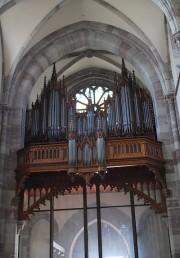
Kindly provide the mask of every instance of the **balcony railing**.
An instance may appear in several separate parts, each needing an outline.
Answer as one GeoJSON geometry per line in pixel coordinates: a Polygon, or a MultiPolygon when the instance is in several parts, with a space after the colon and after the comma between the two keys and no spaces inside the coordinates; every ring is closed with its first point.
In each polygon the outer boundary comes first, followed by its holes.
{"type": "Polygon", "coordinates": [[[128,139],[108,140],[106,144],[106,161],[108,166],[117,165],[139,165],[143,164],[144,165],[153,164],[158,166],[162,166],[163,159],[162,150],[162,145],[161,143],[154,140],[149,139],[145,138],[130,138],[128,139]]]}
{"type": "Polygon", "coordinates": [[[87,185],[91,186],[96,178],[105,186],[110,185],[115,188],[122,189],[126,192],[131,191],[140,198],[144,199],[145,203],[149,203],[157,212],[164,212],[166,208],[164,196],[161,193],[161,202],[159,203],[150,197],[150,190],[153,186],[156,192],[166,188],[164,177],[161,172],[164,170],[164,166],[161,143],[157,141],[143,137],[139,137],[135,138],[106,139],[105,145],[106,147],[106,164],[99,164],[94,161],[90,166],[83,166],[83,161],[71,168],[68,164],[68,142],[42,144],[40,145],[32,145],[23,149],[18,152],[18,161],[16,173],[17,185],[17,193],[23,194],[24,198],[32,199],[33,202],[23,214],[23,208],[25,205],[26,201],[22,199],[19,218],[27,218],[32,213],[34,209],[39,207],[39,204],[44,202],[52,194],[56,195],[60,192],[72,190],[74,184],[76,191],[78,185],[82,186],[82,179],[83,177],[87,185]],[[78,174],[67,174],[71,172],[78,172],[78,174]],[[113,177],[114,173],[117,173],[117,177],[113,177]],[[147,178],[145,176],[147,172],[147,178]],[[105,171],[108,173],[103,173],[105,171]],[[146,194],[146,189],[148,190],[146,194]]]}
{"type": "MultiPolygon", "coordinates": [[[[106,140],[106,163],[104,167],[116,166],[141,165],[150,165],[154,167],[163,168],[163,163],[162,146],[160,142],[142,137],[138,138],[109,139],[106,140]]],[[[35,172],[53,172],[60,171],[71,170],[68,165],[68,142],[62,143],[52,143],[37,145],[30,146],[23,149],[18,152],[17,176],[21,174],[35,172]]],[[[78,163],[74,169],[78,172],[93,172],[97,171],[99,166],[102,166],[102,164],[93,163],[89,166],[84,166],[83,163],[78,163]]]]}

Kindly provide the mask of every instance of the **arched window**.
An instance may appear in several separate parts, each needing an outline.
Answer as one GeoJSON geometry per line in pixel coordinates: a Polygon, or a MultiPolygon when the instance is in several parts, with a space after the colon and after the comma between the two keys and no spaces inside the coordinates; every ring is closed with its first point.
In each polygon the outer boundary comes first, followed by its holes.
{"type": "Polygon", "coordinates": [[[97,86],[90,86],[92,87],[85,88],[80,90],[76,95],[77,102],[76,103],[76,108],[77,112],[81,112],[86,111],[88,105],[89,105],[93,106],[93,110],[95,111],[99,109],[102,110],[104,110],[104,99],[105,101],[108,97],[108,96],[112,97],[113,95],[113,94],[112,90],[108,89],[107,87],[97,86]]]}

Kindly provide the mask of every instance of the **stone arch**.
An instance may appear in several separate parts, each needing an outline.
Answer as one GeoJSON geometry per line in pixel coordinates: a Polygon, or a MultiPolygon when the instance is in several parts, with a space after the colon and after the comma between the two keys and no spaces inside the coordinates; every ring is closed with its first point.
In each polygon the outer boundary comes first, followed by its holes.
{"type": "MultiPolygon", "coordinates": [[[[77,210],[67,221],[61,229],[59,233],[59,235],[55,241],[56,241],[62,245],[65,250],[67,250],[67,257],[69,257],[70,248],[72,244],[78,233],[83,226],[82,225],[82,217],[83,215],[81,210],[77,210]],[[70,233],[67,239],[67,233],[69,233],[70,231],[70,233]]],[[[102,214],[101,215],[101,220],[104,221],[110,222],[113,227],[119,229],[119,218],[121,218],[121,224],[127,225],[126,226],[126,227],[130,232],[132,225],[131,218],[125,213],[122,210],[115,207],[111,207],[111,209],[104,209],[102,214]]],[[[88,225],[91,225],[92,222],[97,221],[97,219],[96,212],[90,212],[88,215],[88,225]]],[[[133,241],[132,235],[129,236],[131,245],[132,247],[133,241]]],[[[92,207],[96,207],[96,206],[95,202],[94,204],[93,202],[92,207]]],[[[103,202],[102,205],[103,207],[103,202]]]]}
{"type": "MultiPolygon", "coordinates": [[[[21,113],[24,113],[28,102],[29,95],[36,81],[39,77],[52,63],[57,61],[67,54],[85,47],[89,49],[102,49],[102,50],[117,56],[122,57],[134,66],[134,67],[140,74],[146,83],[146,85],[155,101],[157,114],[155,115],[158,117],[158,112],[161,112],[160,116],[167,121],[167,116],[166,112],[162,113],[162,108],[158,108],[162,103],[163,94],[173,91],[172,86],[170,83],[170,77],[162,61],[139,39],[123,30],[107,25],[101,23],[84,21],[66,27],[51,34],[31,49],[19,63],[10,84],[5,93],[6,101],[14,107],[12,119],[12,130],[18,132],[13,142],[16,143],[17,148],[23,147],[22,138],[22,129],[21,125],[24,117],[21,113]],[[160,102],[156,101],[159,97],[161,98],[160,102]]],[[[160,137],[159,140],[164,141],[160,137]]],[[[159,125],[159,132],[161,125],[159,125]]]]}
{"type": "MultiPolygon", "coordinates": [[[[114,71],[110,71],[106,69],[100,68],[95,68],[91,67],[91,68],[84,69],[73,74],[65,78],[66,84],[66,86],[70,95],[73,95],[78,91],[84,87],[85,84],[88,87],[94,85],[92,84],[96,85],[103,86],[111,89],[114,82],[114,71]]],[[[147,91],[147,89],[145,89],[145,85],[143,85],[143,83],[137,79],[139,85],[147,91]]],[[[129,71],[130,73],[132,72],[130,71],[129,71]]]]}
{"type": "MultiPolygon", "coordinates": [[[[177,15],[174,10],[175,8],[172,3],[171,0],[167,0],[168,4],[166,4],[161,0],[150,0],[153,2],[160,8],[165,15],[168,21],[170,27],[173,34],[179,31],[180,30],[179,26],[180,17],[178,16],[177,15]]],[[[59,10],[64,3],[68,2],[69,1],[65,0],[61,2],[63,3],[58,4],[54,9],[47,14],[33,31],[31,35],[31,39],[38,29],[44,25],[51,16],[59,10]]],[[[1,5],[0,6],[0,14],[1,14],[6,11],[10,8],[17,4],[15,0],[10,0],[6,1],[2,1],[1,5]]],[[[100,3],[103,3],[103,1],[99,0],[94,0],[100,3]]],[[[23,53],[23,48],[22,51],[23,53]]]]}
{"type": "Polygon", "coordinates": [[[40,75],[48,66],[62,58],[65,55],[82,47],[86,47],[106,50],[107,51],[112,54],[121,56],[131,63],[140,73],[147,83],[152,92],[154,82],[156,82],[156,90],[158,81],[159,83],[159,88],[162,88],[164,92],[172,90],[170,84],[168,86],[170,78],[167,78],[167,71],[162,62],[141,40],[130,34],[120,29],[107,25],[95,22],[89,22],[85,21],[70,25],[53,33],[40,42],[27,53],[24,58],[20,61],[9,85],[9,89],[5,92],[6,101],[12,104],[15,95],[18,101],[15,101],[14,106],[18,102],[18,107],[20,103],[19,92],[23,93],[21,99],[28,96],[35,82],[40,75]]]}
{"type": "MultiPolygon", "coordinates": [[[[21,245],[20,248],[20,253],[22,257],[26,257],[29,258],[30,256],[30,240],[31,231],[37,222],[41,220],[44,220],[50,223],[50,217],[49,213],[45,212],[38,212],[33,216],[31,216],[30,220],[25,221],[24,227],[22,231],[21,232],[20,237],[20,241],[21,245]]],[[[58,224],[55,219],[54,222],[54,233],[57,234],[58,234],[59,230],[58,224]]]]}
{"type": "Polygon", "coordinates": [[[164,0],[151,0],[162,10],[166,17],[168,22],[171,29],[172,34],[179,32],[180,28],[180,14],[178,15],[176,11],[175,12],[176,7],[172,0],[162,1],[164,0]]]}
{"type": "Polygon", "coordinates": [[[13,0],[2,0],[2,1],[0,5],[0,15],[15,5],[17,3],[13,0]]]}
{"type": "MultiPolygon", "coordinates": [[[[169,134],[168,119],[166,109],[166,103],[163,95],[173,90],[170,83],[170,78],[162,61],[158,60],[152,51],[139,39],[123,30],[107,25],[101,23],[84,21],[66,27],[51,34],[29,51],[19,63],[10,83],[5,92],[6,102],[13,106],[11,118],[8,122],[11,127],[11,138],[8,139],[11,145],[10,150],[13,154],[13,161],[14,170],[16,167],[16,151],[24,146],[24,141],[23,134],[24,130],[25,114],[29,96],[32,89],[36,81],[39,77],[52,63],[57,61],[72,52],[78,51],[84,47],[88,49],[102,49],[102,50],[117,56],[122,57],[134,66],[134,67],[140,74],[146,83],[146,85],[152,96],[154,101],[155,112],[157,128],[157,136],[159,141],[169,144],[170,139],[169,134]]],[[[170,155],[169,150],[165,150],[164,158],[169,159],[170,155]]]]}
{"type": "Polygon", "coordinates": [[[167,226],[160,215],[155,213],[152,209],[148,208],[147,208],[141,216],[139,220],[139,223],[137,229],[137,234],[139,246],[139,257],[143,257],[148,258],[153,257],[151,256],[158,258],[165,257],[169,258],[171,257],[168,230],[167,226]],[[163,239],[163,241],[159,241],[159,239],[163,239]]]}

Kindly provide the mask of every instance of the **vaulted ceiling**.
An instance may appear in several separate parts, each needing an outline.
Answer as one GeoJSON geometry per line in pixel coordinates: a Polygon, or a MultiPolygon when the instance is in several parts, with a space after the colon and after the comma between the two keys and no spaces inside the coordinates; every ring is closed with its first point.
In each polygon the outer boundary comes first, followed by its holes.
{"type": "MultiPolygon", "coordinates": [[[[163,82],[168,78],[164,78],[164,74],[167,74],[168,53],[167,46],[166,28],[165,24],[168,23],[172,36],[180,30],[178,22],[180,18],[179,12],[180,8],[180,4],[178,0],[165,1],[163,0],[117,0],[36,0],[5,0],[0,3],[1,23],[1,31],[3,63],[3,72],[7,79],[6,87],[3,91],[6,101],[12,103],[17,85],[23,85],[18,91],[26,91],[25,95],[32,101],[42,88],[44,74],[49,78],[52,70],[52,63],[56,62],[57,71],[60,79],[64,74],[66,78],[79,76],[81,83],[85,82],[84,74],[91,74],[91,79],[98,77],[102,77],[113,71],[120,72],[121,68],[121,57],[125,58],[127,67],[131,71],[135,68],[136,76],[151,90],[152,83],[155,79],[154,73],[164,86],[163,91],[168,91],[171,87],[167,84],[163,82]]],[[[71,86],[76,83],[74,79],[71,86]]]]}

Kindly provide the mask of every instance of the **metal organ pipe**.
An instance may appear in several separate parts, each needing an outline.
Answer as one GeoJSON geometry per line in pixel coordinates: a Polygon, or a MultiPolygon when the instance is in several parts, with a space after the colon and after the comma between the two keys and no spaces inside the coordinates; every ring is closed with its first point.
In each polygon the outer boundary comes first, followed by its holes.
{"type": "Polygon", "coordinates": [[[94,111],[93,110],[89,110],[87,113],[87,129],[88,135],[92,135],[94,132],[94,111]]]}
{"type": "Polygon", "coordinates": [[[102,116],[100,112],[99,111],[98,117],[97,134],[96,146],[97,150],[97,158],[98,164],[105,164],[105,142],[103,129],[102,124],[102,116]]]}
{"type": "Polygon", "coordinates": [[[45,97],[43,97],[42,102],[42,133],[41,137],[46,137],[47,122],[47,101],[45,97]]]}
{"type": "Polygon", "coordinates": [[[114,99],[115,99],[115,117],[116,121],[115,119],[116,125],[116,132],[117,134],[121,133],[122,129],[122,109],[120,100],[121,96],[117,95],[117,92],[114,99]]]}
{"type": "Polygon", "coordinates": [[[66,116],[66,111],[67,113],[66,106],[66,101],[65,97],[62,97],[61,100],[61,104],[60,113],[61,111],[60,116],[61,120],[60,125],[61,123],[60,131],[63,137],[67,136],[66,135],[66,123],[67,125],[66,116]]]}
{"type": "Polygon", "coordinates": [[[69,140],[68,144],[69,148],[68,147],[69,151],[69,165],[71,166],[75,166],[77,164],[76,157],[77,156],[76,153],[77,149],[76,151],[77,147],[76,149],[76,142],[75,138],[69,138],[69,140]]]}
{"type": "Polygon", "coordinates": [[[101,136],[97,138],[96,142],[97,150],[98,164],[105,164],[105,141],[103,136],[101,136]]]}
{"type": "Polygon", "coordinates": [[[122,65],[122,73],[118,76],[115,75],[114,83],[112,86],[113,96],[107,95],[108,89],[101,87],[101,92],[99,100],[95,90],[100,88],[92,85],[89,89],[89,96],[85,95],[88,89],[81,91],[78,95],[82,94],[88,102],[80,104],[86,106],[81,110],[77,110],[76,105],[77,101],[75,96],[69,96],[67,102],[67,93],[65,89],[65,85],[64,78],[62,83],[57,81],[56,71],[54,67],[52,76],[48,84],[45,83],[40,99],[37,99],[31,110],[27,112],[26,129],[26,138],[28,143],[40,141],[45,142],[51,140],[57,141],[62,140],[68,141],[69,150],[69,165],[74,167],[77,163],[83,165],[88,166],[93,163],[104,164],[106,159],[105,155],[105,139],[109,137],[132,137],[135,135],[144,135],[148,137],[155,137],[154,122],[154,118],[152,110],[152,101],[148,93],[143,89],[138,86],[134,72],[132,77],[128,73],[123,60],[122,65]],[[104,101],[104,107],[102,104],[102,97],[107,97],[104,101]],[[31,118],[28,117],[30,113],[31,118]]]}
{"type": "Polygon", "coordinates": [[[107,108],[107,128],[108,132],[109,132],[113,133],[114,129],[114,111],[111,103],[108,103],[107,108]]]}
{"type": "Polygon", "coordinates": [[[71,102],[70,103],[68,108],[68,112],[69,132],[68,146],[70,147],[68,148],[69,154],[69,165],[71,166],[75,166],[77,163],[77,145],[75,136],[76,128],[76,124],[75,107],[75,100],[73,99],[69,101],[71,102]]]}
{"type": "Polygon", "coordinates": [[[77,134],[79,138],[82,134],[82,118],[81,114],[78,114],[77,117],[77,134]]]}
{"type": "Polygon", "coordinates": [[[32,114],[32,137],[36,139],[37,137],[38,139],[39,133],[39,100],[37,95],[37,99],[34,105],[33,104],[32,102],[32,111],[33,109],[32,114]]]}
{"type": "Polygon", "coordinates": [[[136,121],[135,122],[135,131],[137,132],[141,130],[142,118],[142,117],[140,109],[140,103],[139,98],[136,91],[135,90],[134,97],[134,101],[135,117],[136,121]]]}
{"type": "Polygon", "coordinates": [[[88,143],[85,143],[83,150],[83,165],[88,166],[91,164],[91,151],[90,147],[88,143]]]}

